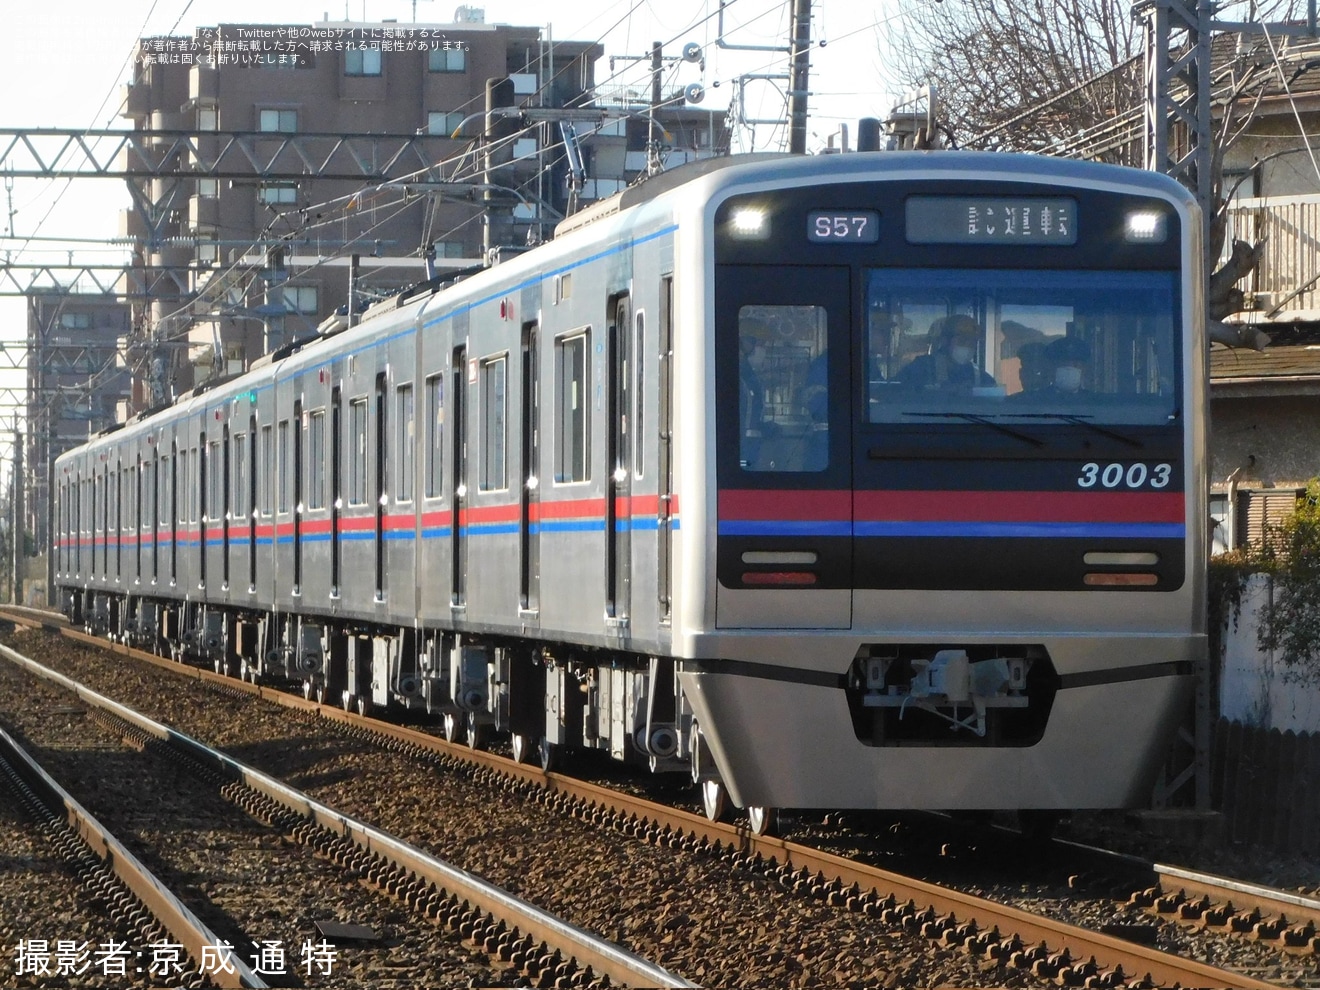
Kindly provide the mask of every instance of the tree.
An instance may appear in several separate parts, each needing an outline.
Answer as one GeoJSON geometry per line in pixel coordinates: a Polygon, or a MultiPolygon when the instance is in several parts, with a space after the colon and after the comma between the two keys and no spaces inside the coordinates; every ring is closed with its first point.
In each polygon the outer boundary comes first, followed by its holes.
{"type": "Polygon", "coordinates": [[[900,0],[903,29],[891,44],[890,63],[904,85],[934,84],[939,90],[942,124],[955,146],[985,134],[979,146],[998,150],[1047,151],[1063,137],[1112,117],[1141,101],[1141,29],[1120,0],[951,0],[933,5],[926,0],[900,0]]]}
{"type": "MultiPolygon", "coordinates": [[[[940,94],[939,124],[952,146],[1057,154],[1140,167],[1143,163],[1143,25],[1134,17],[1130,0],[943,0],[901,0],[903,29],[891,44],[890,62],[904,87],[933,84],[940,94]]],[[[1265,43],[1238,45],[1232,36],[1223,36],[1229,42],[1215,47],[1213,88],[1217,123],[1213,156],[1215,200],[1207,257],[1220,258],[1225,237],[1226,211],[1234,190],[1223,188],[1222,167],[1225,151],[1246,131],[1262,96],[1279,82],[1279,65],[1265,43]]],[[[1211,277],[1207,309],[1209,337],[1232,346],[1264,347],[1270,339],[1254,327],[1225,325],[1222,318],[1243,309],[1243,294],[1234,286],[1259,263],[1264,244],[1235,241],[1224,265],[1211,277]]],[[[1251,20],[1288,18],[1296,13],[1299,0],[1223,3],[1215,16],[1251,20]]]]}

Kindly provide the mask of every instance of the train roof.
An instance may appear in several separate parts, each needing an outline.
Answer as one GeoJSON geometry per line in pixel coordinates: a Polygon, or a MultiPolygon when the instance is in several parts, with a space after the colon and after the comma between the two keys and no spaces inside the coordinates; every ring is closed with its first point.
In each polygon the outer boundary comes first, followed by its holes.
{"type": "Polygon", "coordinates": [[[808,156],[779,153],[756,153],[698,160],[644,180],[561,221],[554,230],[557,237],[642,204],[681,187],[707,177],[725,174],[730,180],[809,177],[817,181],[828,181],[836,175],[841,182],[865,172],[874,178],[913,171],[917,166],[932,172],[964,174],[970,179],[981,173],[1002,180],[1006,173],[1022,173],[1024,182],[1037,175],[1084,183],[1102,182],[1141,186],[1191,203],[1191,194],[1173,179],[1159,173],[1123,166],[1026,153],[939,150],[931,151],[888,151],[808,156]]]}
{"type": "MultiPolygon", "coordinates": [[[[747,183],[809,181],[818,183],[902,176],[920,171],[935,177],[992,178],[1001,181],[1018,173],[1025,182],[1039,177],[1083,184],[1104,184],[1140,188],[1190,206],[1194,201],[1190,193],[1174,180],[1162,174],[1120,166],[1021,153],[942,151],[890,151],[809,156],[780,153],[761,153],[703,159],[649,178],[560,222],[555,239],[701,181],[711,180],[715,187],[747,183]]],[[[347,321],[330,332],[306,336],[256,360],[245,373],[208,381],[166,403],[144,411],[99,435],[106,436],[125,425],[142,425],[167,409],[180,408],[212,389],[223,395],[233,382],[294,357],[307,346],[341,334],[347,347],[378,331],[380,325],[347,327],[347,321]]],[[[371,308],[370,316],[409,321],[428,309],[438,293],[471,279],[478,279],[492,270],[482,265],[461,270],[445,272],[371,308]]]]}

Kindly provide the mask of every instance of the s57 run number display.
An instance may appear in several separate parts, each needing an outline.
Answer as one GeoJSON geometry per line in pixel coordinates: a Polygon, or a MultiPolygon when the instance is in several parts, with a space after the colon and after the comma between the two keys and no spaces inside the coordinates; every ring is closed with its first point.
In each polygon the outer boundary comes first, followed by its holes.
{"type": "Polygon", "coordinates": [[[879,212],[859,210],[855,211],[817,211],[808,213],[807,236],[810,243],[877,243],[879,239],[879,212]]]}

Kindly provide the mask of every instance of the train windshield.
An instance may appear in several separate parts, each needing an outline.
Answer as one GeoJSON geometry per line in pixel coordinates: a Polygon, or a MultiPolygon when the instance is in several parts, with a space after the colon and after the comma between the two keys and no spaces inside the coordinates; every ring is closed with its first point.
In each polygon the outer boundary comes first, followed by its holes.
{"type": "Polygon", "coordinates": [[[911,423],[938,419],[1043,422],[1051,420],[1136,424],[1164,423],[1178,415],[1176,330],[1178,320],[1176,272],[1159,271],[948,270],[884,268],[866,272],[866,324],[868,417],[871,423],[911,423]]]}

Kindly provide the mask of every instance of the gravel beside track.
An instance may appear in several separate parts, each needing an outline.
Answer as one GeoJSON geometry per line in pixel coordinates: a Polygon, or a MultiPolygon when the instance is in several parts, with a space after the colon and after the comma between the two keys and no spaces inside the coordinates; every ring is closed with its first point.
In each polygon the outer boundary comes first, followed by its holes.
{"type": "MultiPolygon", "coordinates": [[[[5,662],[0,665],[0,721],[82,804],[121,839],[219,935],[250,958],[252,942],[272,940],[282,947],[285,961],[269,966],[271,985],[304,985],[314,987],[417,987],[443,981],[446,985],[515,986],[519,975],[503,969],[399,903],[358,883],[353,876],[249,817],[220,796],[216,785],[197,778],[192,768],[152,752],[139,752],[87,716],[52,716],[48,713],[71,706],[70,695],[36,681],[5,662]],[[302,944],[321,942],[317,920],[368,925],[382,938],[378,943],[341,946],[330,965],[303,965],[302,944]]],[[[15,976],[14,947],[19,939],[68,939],[98,943],[106,939],[105,920],[92,916],[65,918],[58,894],[11,914],[6,910],[0,923],[7,959],[0,966],[0,986],[15,976]]],[[[64,882],[56,866],[44,875],[35,866],[0,876],[0,904],[17,903],[24,891],[64,882]]],[[[100,981],[81,985],[126,985],[123,977],[100,981]]],[[[151,965],[149,947],[133,946],[146,953],[144,965],[151,965]]],[[[34,986],[60,986],[42,977],[34,986]]]]}
{"type": "MultiPolygon", "coordinates": [[[[1154,875],[1134,864],[1104,863],[1063,846],[1041,846],[965,828],[946,829],[913,816],[899,818],[881,832],[868,832],[861,825],[852,833],[837,823],[801,825],[790,837],[797,842],[829,849],[839,855],[891,869],[1094,931],[1107,926],[1139,931],[1154,928],[1152,945],[1158,949],[1283,986],[1320,987],[1317,957],[1310,953],[1286,953],[1278,942],[1262,942],[1221,929],[1206,929],[1193,923],[1180,924],[1173,918],[1128,902],[1130,895],[1154,881],[1154,875]]],[[[1128,855],[1138,856],[1144,838],[1130,830],[1109,848],[1127,846],[1128,855]]],[[[1083,814],[1076,830],[1084,832],[1093,827],[1083,814]]],[[[846,815],[831,818],[861,819],[866,816],[846,815]]],[[[1110,839],[1119,837],[1115,830],[1108,831],[1110,839]]],[[[1195,850],[1183,850],[1184,855],[1195,856],[1195,850]]]]}
{"type": "MultiPolygon", "coordinates": [[[[107,655],[36,633],[19,633],[14,648],[234,755],[345,811],[371,822],[692,980],[714,986],[1043,986],[1042,979],[881,926],[876,920],[793,895],[760,873],[732,867],[718,859],[663,849],[580,823],[461,771],[437,769],[356,740],[342,728],[197,681],[178,679],[124,657],[107,655]]],[[[1094,927],[1105,923],[1150,924],[1156,920],[1134,907],[1116,904],[1103,879],[1082,878],[1071,885],[1064,879],[1032,880],[1016,887],[1001,880],[971,881],[981,894],[1039,913],[1094,927]]],[[[1283,957],[1271,947],[1165,924],[1160,926],[1160,946],[1216,965],[1233,966],[1283,985],[1313,986],[1314,960],[1283,957]]],[[[832,825],[816,830],[835,851],[908,872],[875,842],[861,841],[852,849],[832,825]]],[[[966,888],[954,853],[934,880],[966,888]]]]}
{"type": "MultiPolygon", "coordinates": [[[[59,940],[70,941],[91,951],[109,938],[121,942],[125,936],[109,925],[107,918],[88,897],[49,842],[42,828],[20,811],[16,796],[0,781],[0,953],[0,985],[20,987],[78,988],[104,986],[101,971],[90,968],[81,975],[58,975],[61,963],[55,954],[59,940]],[[15,946],[26,940],[46,941],[52,954],[48,961],[49,975],[18,977],[16,971],[15,946]]],[[[121,986],[145,985],[145,979],[122,980],[121,986]]],[[[80,962],[66,969],[66,973],[82,968],[80,962]]],[[[49,715],[53,719],[69,716],[49,715]]]]}
{"type": "Polygon", "coordinates": [[[202,684],[177,680],[121,656],[105,655],[37,633],[20,633],[10,641],[15,649],[277,777],[350,814],[362,818],[695,982],[718,987],[824,987],[973,986],[1040,987],[1039,979],[899,931],[886,930],[873,919],[792,894],[760,874],[730,867],[719,859],[653,846],[582,823],[463,773],[441,771],[356,740],[333,725],[202,684]]]}

